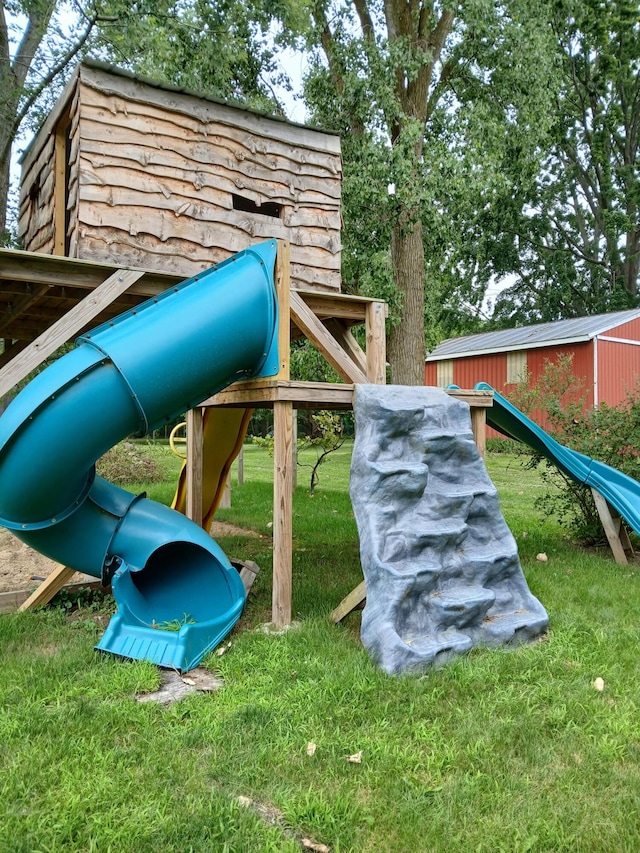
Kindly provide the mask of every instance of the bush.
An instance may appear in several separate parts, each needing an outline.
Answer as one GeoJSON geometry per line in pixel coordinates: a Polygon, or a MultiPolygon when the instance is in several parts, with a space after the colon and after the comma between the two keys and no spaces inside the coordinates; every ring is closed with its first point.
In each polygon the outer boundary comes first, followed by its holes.
{"type": "MultiPolygon", "coordinates": [[[[537,421],[541,411],[546,413],[546,429],[558,442],[621,471],[634,479],[640,479],[640,385],[628,393],[625,400],[615,407],[601,404],[598,409],[583,410],[586,380],[574,377],[571,356],[560,356],[556,363],[547,362],[539,380],[531,387],[528,382],[521,383],[509,397],[511,402],[537,421]]],[[[536,506],[548,515],[555,516],[562,525],[569,528],[579,541],[585,544],[594,544],[607,541],[590,488],[576,483],[560,471],[551,463],[529,448],[519,451],[528,457],[527,468],[539,467],[543,480],[547,486],[545,493],[536,500],[536,506]]]]}
{"type": "Polygon", "coordinates": [[[112,448],[103,456],[99,459],[96,465],[97,473],[109,481],[118,485],[124,485],[132,483],[149,483],[162,481],[165,477],[154,461],[140,453],[135,445],[130,442],[125,441],[112,448]]]}

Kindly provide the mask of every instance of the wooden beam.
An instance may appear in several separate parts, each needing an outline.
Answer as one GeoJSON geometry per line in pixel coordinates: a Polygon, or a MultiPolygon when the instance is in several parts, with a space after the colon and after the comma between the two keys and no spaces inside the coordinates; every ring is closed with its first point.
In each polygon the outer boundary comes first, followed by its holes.
{"type": "Polygon", "coordinates": [[[332,612],[329,618],[336,624],[341,621],[350,613],[364,602],[367,594],[366,587],[366,582],[363,580],[356,588],[352,590],[332,612]]]}
{"type": "Polygon", "coordinates": [[[39,285],[33,284],[26,287],[27,292],[22,295],[17,295],[11,299],[6,308],[0,315],[0,336],[12,323],[29,309],[41,296],[45,295],[50,288],[50,285],[39,285]]]}
{"type": "MultiPolygon", "coordinates": [[[[19,250],[0,249],[0,282],[8,281],[12,283],[43,284],[77,288],[86,291],[95,289],[111,275],[119,272],[120,268],[113,264],[100,263],[19,250]]],[[[132,285],[130,292],[135,295],[147,297],[156,295],[184,280],[186,276],[161,272],[142,270],[140,281],[132,285]]]]}
{"type": "Polygon", "coordinates": [[[144,274],[143,271],[122,269],[113,274],[58,321],[55,323],[27,347],[0,372],[0,398],[36,368],[60,346],[65,343],[116,299],[144,274]]]}
{"type": "Polygon", "coordinates": [[[9,338],[9,344],[6,338],[4,340],[5,348],[4,352],[0,355],[0,369],[10,362],[15,356],[29,345],[27,341],[12,341],[9,338]]]}
{"type": "Polygon", "coordinates": [[[60,564],[58,567],[54,569],[40,585],[17,609],[22,612],[40,606],[46,605],[69,581],[71,577],[75,574],[75,570],[60,564]]]}
{"type": "Polygon", "coordinates": [[[486,455],[486,408],[472,407],[470,410],[472,431],[477,448],[482,459],[484,460],[486,455]]]}
{"type": "Polygon", "coordinates": [[[290,374],[290,243],[286,241],[278,241],[275,274],[278,305],[278,338],[279,370],[277,378],[281,380],[289,380],[290,374]]]}
{"type": "Polygon", "coordinates": [[[187,450],[186,473],[186,516],[201,527],[203,522],[203,503],[202,499],[203,485],[203,410],[199,406],[187,412],[187,450]]]}
{"type": "Polygon", "coordinates": [[[275,402],[274,407],[274,471],[273,566],[272,619],[275,627],[281,628],[291,624],[292,608],[292,508],[293,490],[292,467],[293,407],[290,402],[275,402]]]}
{"type": "Polygon", "coordinates": [[[66,210],[67,196],[66,192],[67,186],[67,130],[70,120],[68,113],[56,124],[54,137],[55,141],[54,156],[54,185],[53,189],[54,199],[54,232],[53,255],[66,256],[66,210]]]}
{"type": "Polygon", "coordinates": [[[366,355],[367,363],[366,372],[368,381],[374,384],[386,385],[386,331],[385,326],[386,304],[381,302],[376,302],[366,305],[366,355]]]}
{"type": "Polygon", "coordinates": [[[359,383],[367,383],[367,376],[355,364],[303,300],[296,292],[292,291],[290,295],[292,319],[344,380],[348,382],[359,383]]]}
{"type": "Polygon", "coordinates": [[[366,355],[349,328],[341,321],[335,318],[329,318],[324,323],[326,328],[351,358],[364,375],[367,371],[367,366],[366,355]]]}
{"type": "MultiPolygon", "coordinates": [[[[623,539],[631,550],[631,545],[619,514],[610,506],[602,494],[591,486],[591,491],[594,498],[595,504],[616,563],[620,565],[628,565],[628,560],[623,539]]],[[[630,556],[634,556],[632,550],[630,556]]]]}

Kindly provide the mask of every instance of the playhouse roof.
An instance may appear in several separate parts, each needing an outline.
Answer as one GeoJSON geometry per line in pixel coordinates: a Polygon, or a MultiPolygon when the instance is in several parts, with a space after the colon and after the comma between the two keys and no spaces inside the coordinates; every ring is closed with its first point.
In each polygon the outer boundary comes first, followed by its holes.
{"type": "Polygon", "coordinates": [[[588,341],[610,330],[640,317],[640,308],[540,324],[512,329],[483,333],[448,339],[440,343],[427,357],[428,362],[478,355],[564,345],[588,341]]]}

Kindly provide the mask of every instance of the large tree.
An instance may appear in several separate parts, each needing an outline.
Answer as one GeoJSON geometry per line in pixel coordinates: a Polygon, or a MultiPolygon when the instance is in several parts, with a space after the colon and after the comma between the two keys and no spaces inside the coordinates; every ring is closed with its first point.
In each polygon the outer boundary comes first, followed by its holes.
{"type": "Polygon", "coordinates": [[[0,245],[5,231],[10,177],[11,148],[21,127],[45,93],[54,91],[75,56],[82,50],[96,23],[96,13],[92,10],[80,12],[76,24],[69,29],[60,19],[57,0],[4,0],[0,13],[0,245]]]}
{"type": "Polygon", "coordinates": [[[519,196],[517,215],[503,225],[503,245],[517,246],[517,256],[511,266],[516,279],[497,304],[497,318],[503,325],[517,321],[550,320],[636,306],[640,301],[638,275],[640,260],[640,175],[637,162],[640,139],[640,5],[637,0],[557,0],[551,22],[556,36],[557,64],[562,74],[553,106],[553,124],[546,155],[533,189],[519,196]]]}
{"type": "Polygon", "coordinates": [[[388,298],[399,321],[391,326],[388,349],[393,382],[420,385],[423,381],[426,317],[434,325],[448,312],[448,325],[455,328],[461,310],[472,317],[493,274],[485,231],[515,193],[514,184],[523,180],[518,164],[536,162],[536,142],[547,125],[546,112],[541,106],[551,90],[552,69],[549,57],[546,3],[533,4],[518,0],[462,0],[448,3],[435,0],[315,0],[312,4],[316,60],[304,89],[316,119],[342,132],[344,161],[345,248],[343,273],[347,284],[388,298]]]}

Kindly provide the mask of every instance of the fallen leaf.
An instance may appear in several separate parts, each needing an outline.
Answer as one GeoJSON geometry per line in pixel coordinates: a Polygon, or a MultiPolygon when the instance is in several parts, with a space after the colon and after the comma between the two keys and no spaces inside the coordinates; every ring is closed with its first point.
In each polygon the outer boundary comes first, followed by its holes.
{"type": "Polygon", "coordinates": [[[216,654],[217,656],[221,656],[225,654],[232,645],[230,641],[229,643],[216,649],[216,654]]]}
{"type": "Polygon", "coordinates": [[[347,762],[351,763],[355,763],[359,764],[362,763],[362,750],[360,751],[347,757],[347,762]]]}
{"type": "Polygon", "coordinates": [[[269,522],[268,522],[266,526],[269,528],[273,527],[273,522],[271,521],[269,522]]]}
{"type": "Polygon", "coordinates": [[[316,744],[312,742],[308,742],[306,750],[308,756],[312,756],[316,753],[317,746],[316,744]]]}
{"type": "Polygon", "coordinates": [[[186,676],[182,676],[181,678],[182,682],[190,686],[196,686],[196,682],[193,679],[186,676]]]}
{"type": "Polygon", "coordinates": [[[548,557],[546,553],[542,552],[536,555],[536,560],[540,562],[546,562],[548,561],[548,557]]]}
{"type": "Polygon", "coordinates": [[[601,693],[604,689],[605,685],[604,681],[601,677],[597,677],[592,683],[593,688],[601,693]]]}

